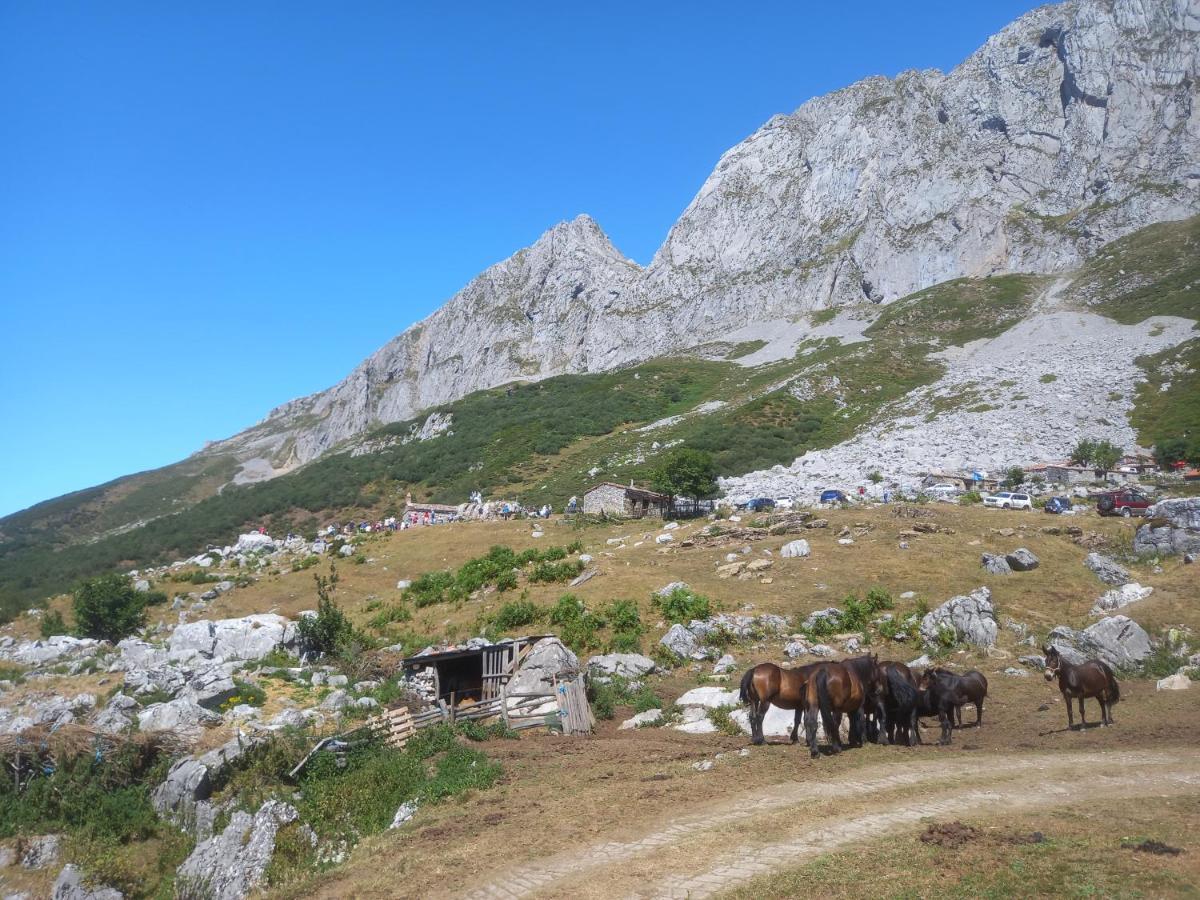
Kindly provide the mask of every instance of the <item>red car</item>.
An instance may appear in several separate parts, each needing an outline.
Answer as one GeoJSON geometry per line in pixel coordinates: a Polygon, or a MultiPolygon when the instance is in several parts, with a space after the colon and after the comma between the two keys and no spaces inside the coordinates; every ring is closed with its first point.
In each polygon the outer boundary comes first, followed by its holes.
{"type": "Polygon", "coordinates": [[[1149,507],[1153,505],[1153,501],[1140,492],[1128,488],[1101,494],[1097,500],[1097,510],[1102,515],[1120,515],[1126,517],[1134,515],[1145,516],[1149,507]]]}

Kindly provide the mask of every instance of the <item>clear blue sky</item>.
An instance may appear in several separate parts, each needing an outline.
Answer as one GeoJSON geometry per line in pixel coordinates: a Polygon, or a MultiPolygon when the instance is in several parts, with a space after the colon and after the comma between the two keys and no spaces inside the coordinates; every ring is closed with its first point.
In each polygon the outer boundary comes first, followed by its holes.
{"type": "Polygon", "coordinates": [[[0,0],[0,419],[0,515],[75,489],[171,462],[255,422],[280,402],[327,387],[400,330],[431,312],[480,270],[530,243],[556,222],[588,211],[627,255],[646,263],[721,154],[774,114],[866,76],[927,67],[950,69],[1008,21],[1035,5],[1029,2],[629,3],[425,4],[423,10],[392,2],[47,3],[0,0]]]}

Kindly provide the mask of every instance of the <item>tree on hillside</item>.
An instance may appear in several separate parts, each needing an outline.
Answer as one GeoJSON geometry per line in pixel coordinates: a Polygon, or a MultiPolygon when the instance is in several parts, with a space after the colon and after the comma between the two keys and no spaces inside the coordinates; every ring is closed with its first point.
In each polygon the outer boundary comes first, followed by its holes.
{"type": "Polygon", "coordinates": [[[1012,466],[1006,470],[1005,477],[1005,484],[1009,487],[1015,489],[1025,482],[1026,474],[1023,468],[1019,466],[1012,466]]]}
{"type": "Polygon", "coordinates": [[[115,573],[108,573],[85,581],[76,588],[73,595],[74,615],[79,633],[83,636],[117,642],[141,628],[145,623],[145,596],[135,589],[129,577],[115,573]]]}
{"type": "Polygon", "coordinates": [[[1085,438],[1080,440],[1072,450],[1070,456],[1070,463],[1079,466],[1086,466],[1092,463],[1096,450],[1097,442],[1089,438],[1085,438]]]}
{"type": "Polygon", "coordinates": [[[682,448],[673,451],[664,457],[651,476],[654,489],[672,496],[685,496],[697,501],[714,497],[717,492],[715,463],[711,455],[705,451],[682,448]]]}
{"type": "Polygon", "coordinates": [[[1184,436],[1162,437],[1154,443],[1154,455],[1159,466],[1164,469],[1168,469],[1181,462],[1190,464],[1194,466],[1200,466],[1200,440],[1190,440],[1184,436]]]}
{"type": "Polygon", "coordinates": [[[303,652],[318,655],[335,654],[342,650],[353,634],[353,627],[333,597],[339,578],[335,565],[331,562],[328,577],[314,572],[318,601],[316,615],[302,616],[297,624],[297,637],[303,652]]]}
{"type": "Polygon", "coordinates": [[[1091,462],[1104,478],[1116,465],[1123,455],[1123,449],[1107,440],[1096,442],[1092,455],[1091,462]]]}

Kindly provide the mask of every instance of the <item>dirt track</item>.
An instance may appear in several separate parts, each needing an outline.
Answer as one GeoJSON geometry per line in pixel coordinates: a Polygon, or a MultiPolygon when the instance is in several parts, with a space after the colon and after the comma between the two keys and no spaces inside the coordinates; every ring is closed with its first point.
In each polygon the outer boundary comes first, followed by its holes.
{"type": "Polygon", "coordinates": [[[750,878],[795,865],[818,854],[917,825],[923,818],[1075,805],[1097,799],[1200,792],[1200,751],[1174,749],[1167,751],[1090,752],[1016,757],[974,757],[968,761],[925,760],[865,769],[828,782],[786,782],[745,793],[673,818],[633,839],[597,842],[495,875],[466,893],[471,897],[577,896],[706,897],[745,883],[750,878]]]}

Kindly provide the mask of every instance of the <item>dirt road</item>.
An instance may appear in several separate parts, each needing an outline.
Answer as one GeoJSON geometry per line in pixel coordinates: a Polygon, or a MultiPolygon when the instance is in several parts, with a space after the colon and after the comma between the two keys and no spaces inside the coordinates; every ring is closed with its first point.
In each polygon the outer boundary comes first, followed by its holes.
{"type": "Polygon", "coordinates": [[[748,879],[796,865],[818,854],[916,827],[923,819],[1085,804],[1090,800],[1200,793],[1200,751],[1173,749],[1166,751],[1084,752],[1019,756],[976,756],[956,761],[924,760],[873,767],[827,781],[786,782],[745,792],[665,820],[634,838],[603,840],[483,878],[466,894],[474,898],[507,898],[533,896],[610,897],[706,897],[745,883],[748,879]]]}

